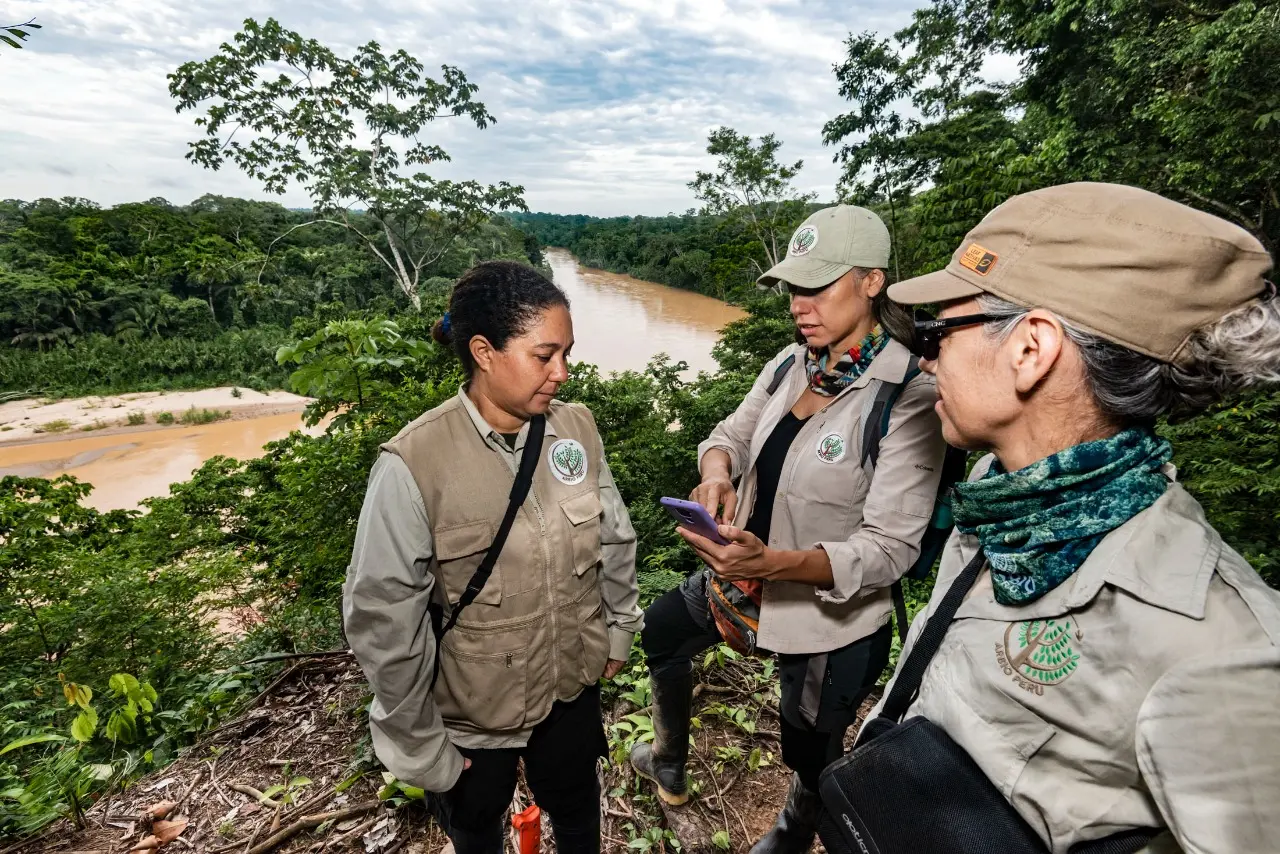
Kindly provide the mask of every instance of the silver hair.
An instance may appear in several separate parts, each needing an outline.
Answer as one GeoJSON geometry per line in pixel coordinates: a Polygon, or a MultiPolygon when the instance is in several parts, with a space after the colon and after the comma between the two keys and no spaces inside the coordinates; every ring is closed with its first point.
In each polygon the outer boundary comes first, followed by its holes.
{"type": "MultiPolygon", "coordinates": [[[[1186,362],[1176,366],[1136,352],[1077,327],[1058,316],[1069,339],[1079,348],[1085,368],[1085,383],[1104,417],[1124,425],[1150,422],[1162,415],[1188,416],[1199,413],[1218,401],[1259,385],[1280,384],[1280,299],[1270,298],[1248,304],[1195,331],[1185,346],[1186,362]]],[[[983,312],[999,317],[985,326],[989,334],[1004,339],[1030,310],[990,295],[986,294],[977,297],[983,312]]]]}

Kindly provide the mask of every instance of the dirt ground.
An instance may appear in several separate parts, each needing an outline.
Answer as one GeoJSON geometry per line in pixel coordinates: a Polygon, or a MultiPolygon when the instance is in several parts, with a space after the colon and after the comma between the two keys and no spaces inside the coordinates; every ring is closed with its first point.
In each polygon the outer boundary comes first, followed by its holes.
{"type": "Polygon", "coordinates": [[[147,392],[57,400],[27,399],[0,404],[0,445],[54,441],[89,433],[100,436],[159,429],[165,427],[155,423],[155,416],[163,412],[172,413],[177,419],[190,408],[227,412],[232,421],[303,410],[312,399],[282,391],[259,392],[246,388],[220,387],[191,391],[147,392]],[[144,423],[131,426],[127,420],[132,412],[144,415],[144,423]]]}
{"type": "MultiPolygon", "coordinates": [[[[169,766],[94,804],[82,831],[63,821],[35,838],[0,849],[0,854],[126,854],[151,835],[178,835],[159,850],[230,854],[363,851],[367,854],[437,854],[448,842],[417,801],[378,799],[385,782],[370,749],[364,712],[368,689],[358,666],[348,654],[293,660],[244,713],[207,734],[169,766]],[[164,820],[150,821],[145,813],[165,801],[176,802],[164,820]],[[299,777],[293,789],[264,801],[258,794],[299,777]]],[[[712,834],[728,829],[731,854],[745,851],[770,828],[783,802],[790,774],[781,762],[776,708],[767,696],[754,707],[754,736],[724,721],[711,709],[751,697],[753,689],[739,677],[757,665],[744,661],[733,668],[706,670],[694,707],[699,721],[689,768],[696,793],[675,817],[686,852],[710,851],[712,834]],[[752,772],[745,761],[723,761],[735,745],[744,757],[758,746],[765,764],[752,772]]],[[[628,765],[601,765],[604,851],[620,853],[637,849],[630,842],[654,827],[672,827],[646,784],[637,783],[628,765]]],[[[640,710],[619,698],[605,712],[609,723],[640,710]]],[[[555,852],[548,822],[543,821],[542,852],[555,852]]],[[[523,785],[512,803],[516,812],[530,802],[523,785]]],[[[514,836],[506,849],[516,854],[514,836]]]]}

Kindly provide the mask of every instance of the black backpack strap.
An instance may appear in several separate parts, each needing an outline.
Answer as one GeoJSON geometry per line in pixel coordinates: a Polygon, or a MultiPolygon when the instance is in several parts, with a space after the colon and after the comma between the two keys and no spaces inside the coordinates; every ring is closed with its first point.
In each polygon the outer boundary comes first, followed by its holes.
{"type": "Polygon", "coordinates": [[[774,374],[767,388],[767,393],[770,397],[775,393],[796,361],[796,354],[792,353],[782,362],[778,366],[775,370],[774,374]]]}
{"type": "Polygon", "coordinates": [[[916,696],[930,662],[939,649],[950,624],[965,597],[972,588],[986,562],[984,553],[980,549],[946,592],[937,610],[929,618],[905,661],[899,669],[880,716],[894,723],[899,723],[916,696]]]}
{"type": "Polygon", "coordinates": [[[443,638],[454,626],[463,610],[472,603],[481,592],[489,579],[518,513],[529,493],[541,451],[545,430],[545,416],[536,416],[531,419],[517,474],[510,493],[508,506],[494,538],[484,558],[468,583],[458,602],[452,609],[447,621],[436,633],[436,648],[431,687],[433,692],[439,673],[440,649],[443,638]]]}
{"type": "Polygon", "coordinates": [[[909,624],[904,590],[901,578],[891,584],[891,595],[898,635],[901,642],[905,646],[909,624]]]}
{"type": "Polygon", "coordinates": [[[893,406],[905,388],[921,371],[917,365],[912,365],[900,382],[881,381],[864,426],[861,461],[865,468],[869,462],[872,469],[877,465],[882,441],[889,429],[893,406]]]}
{"type": "MultiPolygon", "coordinates": [[[[863,430],[861,461],[865,469],[869,463],[872,471],[878,463],[881,443],[889,428],[893,406],[905,388],[920,372],[918,365],[912,365],[900,382],[881,382],[866,418],[863,430]]],[[[908,624],[905,596],[901,580],[893,582],[891,590],[898,633],[901,640],[905,644],[908,624]]]]}

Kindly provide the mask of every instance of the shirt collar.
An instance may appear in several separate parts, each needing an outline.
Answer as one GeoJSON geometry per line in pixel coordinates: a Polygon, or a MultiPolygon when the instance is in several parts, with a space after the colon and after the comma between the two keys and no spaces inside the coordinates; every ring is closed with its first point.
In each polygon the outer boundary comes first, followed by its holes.
{"type": "Polygon", "coordinates": [[[910,350],[895,339],[890,338],[884,347],[852,385],[853,388],[864,388],[874,379],[892,383],[899,383],[905,378],[915,357],[910,350]]]}
{"type": "MultiPolygon", "coordinates": [[[[528,421],[523,425],[518,433],[514,448],[507,445],[503,436],[490,425],[482,416],[473,402],[466,393],[466,386],[459,388],[457,396],[476,430],[483,440],[492,448],[508,453],[517,453],[523,449],[529,428],[528,421]]],[[[545,436],[558,436],[549,413],[546,421],[545,436]]]]}

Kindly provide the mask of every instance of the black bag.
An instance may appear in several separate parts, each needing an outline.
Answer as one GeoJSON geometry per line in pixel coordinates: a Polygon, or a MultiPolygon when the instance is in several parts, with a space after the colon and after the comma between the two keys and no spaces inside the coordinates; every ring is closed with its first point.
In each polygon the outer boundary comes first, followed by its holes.
{"type": "Polygon", "coordinates": [[[441,605],[434,602],[428,607],[436,642],[431,688],[432,693],[438,679],[442,639],[454,626],[463,610],[472,603],[482,591],[489,578],[505,544],[516,516],[530,491],[537,464],[540,457],[545,431],[545,416],[536,416],[531,419],[517,474],[510,493],[506,511],[487,553],[469,581],[459,601],[454,605],[446,623],[441,605]]]}
{"type": "MultiPolygon", "coordinates": [[[[929,619],[899,673],[880,716],[866,723],[853,751],[821,772],[819,791],[826,809],[818,833],[830,854],[1049,854],[1046,845],[985,775],[973,759],[939,727],[921,716],[899,723],[914,700],[929,663],[938,650],[954,615],[986,563],[980,551],[948,589],[937,611],[929,619]]],[[[1141,849],[1162,831],[1143,828],[1072,846],[1071,854],[1130,854],[1141,849]]]]}

